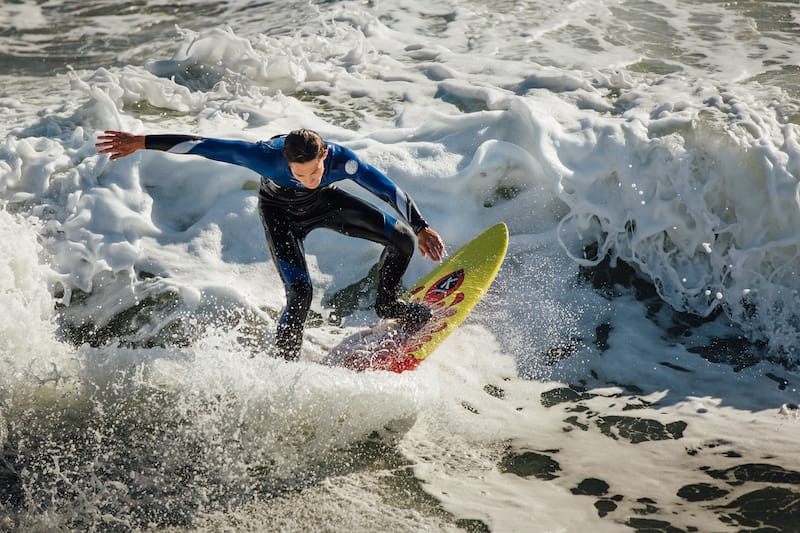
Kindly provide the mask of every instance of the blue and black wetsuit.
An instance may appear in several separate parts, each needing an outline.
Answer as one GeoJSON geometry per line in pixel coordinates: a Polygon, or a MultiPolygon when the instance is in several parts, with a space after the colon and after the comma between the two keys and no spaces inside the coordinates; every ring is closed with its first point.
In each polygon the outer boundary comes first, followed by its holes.
{"type": "Polygon", "coordinates": [[[184,135],[146,135],[145,148],[177,153],[198,155],[214,160],[246,167],[260,174],[259,210],[271,254],[285,286],[287,303],[278,323],[276,345],[281,355],[291,360],[299,356],[303,327],[312,301],[312,288],[304,253],[303,241],[310,231],[317,228],[328,228],[343,234],[373,241],[385,247],[380,259],[376,312],[383,317],[399,317],[397,295],[401,279],[413,255],[416,235],[428,225],[410,197],[378,170],[360,160],[351,150],[333,143],[326,143],[327,151],[321,183],[316,189],[308,189],[294,177],[283,155],[284,136],[254,143],[234,140],[225,140],[184,135]],[[336,187],[335,182],[350,179],[393,206],[402,217],[403,221],[336,187]]]}

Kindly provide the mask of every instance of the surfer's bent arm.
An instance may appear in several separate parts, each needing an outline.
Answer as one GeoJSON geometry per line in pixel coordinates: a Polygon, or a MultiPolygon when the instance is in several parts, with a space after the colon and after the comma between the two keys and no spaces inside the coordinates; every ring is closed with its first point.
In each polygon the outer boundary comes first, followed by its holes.
{"type": "Polygon", "coordinates": [[[434,261],[441,261],[446,254],[444,243],[438,233],[430,227],[409,195],[402,190],[381,172],[372,166],[362,161],[351,151],[343,148],[342,152],[348,157],[344,167],[348,177],[370,192],[387,202],[409,223],[418,239],[418,247],[423,255],[434,261]]]}
{"type": "Polygon", "coordinates": [[[391,205],[411,226],[416,235],[429,226],[411,197],[381,172],[374,167],[362,161],[353,153],[347,150],[348,161],[345,166],[350,178],[362,187],[391,205]]]}

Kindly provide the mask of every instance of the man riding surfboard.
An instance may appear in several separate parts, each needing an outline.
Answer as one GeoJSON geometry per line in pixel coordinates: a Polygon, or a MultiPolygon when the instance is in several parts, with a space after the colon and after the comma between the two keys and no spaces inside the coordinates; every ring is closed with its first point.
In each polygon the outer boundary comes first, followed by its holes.
{"type": "Polygon", "coordinates": [[[324,141],[318,133],[304,128],[265,141],[251,142],[175,134],[139,135],[118,131],[107,131],[98,137],[97,148],[114,160],[144,149],[202,156],[214,160],[246,167],[260,174],[259,212],[272,258],[285,286],[286,304],[278,323],[275,342],[279,355],[291,361],[299,358],[304,324],[312,301],[312,286],[306,263],[303,244],[305,238],[312,229],[327,228],[346,235],[370,240],[384,246],[379,265],[376,313],[383,318],[396,318],[410,326],[421,325],[431,318],[430,310],[423,305],[401,301],[398,297],[401,279],[413,255],[415,234],[421,254],[439,263],[445,254],[444,244],[439,234],[428,225],[411,198],[380,171],[359,159],[352,151],[340,145],[324,141]],[[347,179],[353,181],[391,205],[402,216],[401,220],[338,188],[336,182],[347,179]]]}

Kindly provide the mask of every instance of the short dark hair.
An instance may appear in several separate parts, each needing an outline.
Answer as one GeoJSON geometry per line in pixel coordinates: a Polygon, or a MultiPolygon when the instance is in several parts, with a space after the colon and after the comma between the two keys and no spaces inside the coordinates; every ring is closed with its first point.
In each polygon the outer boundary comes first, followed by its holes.
{"type": "Polygon", "coordinates": [[[289,163],[303,163],[314,160],[322,156],[325,150],[325,145],[323,140],[319,134],[314,131],[307,129],[299,129],[291,132],[286,136],[284,143],[283,153],[285,160],[289,163]]]}

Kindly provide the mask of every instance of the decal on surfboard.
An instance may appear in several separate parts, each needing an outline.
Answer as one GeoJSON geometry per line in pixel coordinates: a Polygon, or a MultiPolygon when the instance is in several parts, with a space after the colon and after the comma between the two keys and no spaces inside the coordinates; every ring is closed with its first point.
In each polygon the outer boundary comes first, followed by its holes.
{"type": "Polygon", "coordinates": [[[465,274],[463,268],[444,276],[432,285],[425,295],[423,299],[426,304],[431,304],[439,301],[447,297],[460,287],[463,282],[465,274]]]}

